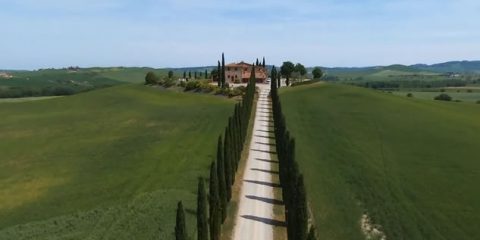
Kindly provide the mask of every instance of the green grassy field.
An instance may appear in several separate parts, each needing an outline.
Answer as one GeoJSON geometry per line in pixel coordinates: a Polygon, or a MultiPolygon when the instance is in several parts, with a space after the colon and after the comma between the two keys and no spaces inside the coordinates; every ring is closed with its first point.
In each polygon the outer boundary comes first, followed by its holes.
{"type": "Polygon", "coordinates": [[[454,91],[438,92],[432,92],[412,91],[393,91],[392,93],[396,95],[402,96],[406,96],[408,93],[412,93],[414,98],[416,98],[428,100],[432,100],[437,96],[442,93],[445,93],[452,97],[452,100],[459,100],[463,102],[471,102],[475,103],[480,100],[480,92],[458,92],[454,91]]]}
{"type": "Polygon", "coordinates": [[[66,97],[28,102],[0,103],[0,239],[172,239],[175,220],[176,201],[183,200],[186,207],[189,231],[194,235],[197,177],[208,175],[208,167],[215,154],[217,137],[223,131],[226,122],[233,109],[234,101],[219,97],[207,95],[171,92],[138,85],[129,84],[66,97]]]}
{"type": "Polygon", "coordinates": [[[388,239],[480,239],[480,192],[477,187],[480,180],[480,134],[480,106],[475,104],[431,101],[408,98],[361,88],[340,85],[316,84],[281,90],[281,99],[288,126],[297,142],[297,159],[305,176],[309,203],[314,214],[316,226],[322,239],[365,239],[360,226],[360,218],[365,212],[375,224],[379,224],[388,239]]]}

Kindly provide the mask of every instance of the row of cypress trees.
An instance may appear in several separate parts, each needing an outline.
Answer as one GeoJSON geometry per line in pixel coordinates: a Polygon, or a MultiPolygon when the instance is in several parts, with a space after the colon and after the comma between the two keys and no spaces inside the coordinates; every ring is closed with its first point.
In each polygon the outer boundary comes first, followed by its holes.
{"type": "MultiPolygon", "coordinates": [[[[211,163],[210,168],[208,195],[205,186],[204,178],[200,178],[198,183],[197,198],[197,240],[218,240],[220,237],[221,225],[226,219],[228,203],[232,196],[232,186],[234,182],[245,140],[246,140],[249,121],[251,116],[256,88],[255,69],[253,66],[250,80],[247,86],[245,94],[241,102],[236,104],[234,110],[232,117],[230,117],[223,137],[219,136],[217,144],[217,151],[216,160],[211,163]]],[[[177,218],[175,230],[176,240],[187,240],[184,212],[180,201],[177,210],[177,218]]]]}
{"type": "MultiPolygon", "coordinates": [[[[285,207],[288,239],[293,240],[306,240],[315,239],[315,234],[313,226],[308,232],[308,210],[303,176],[300,172],[295,157],[295,139],[291,136],[286,126],[285,118],[282,112],[281,105],[277,89],[277,81],[271,81],[271,94],[274,123],[274,127],[276,140],[276,146],[279,162],[280,181],[283,189],[283,198],[285,203],[285,207]]],[[[278,73],[274,65],[271,72],[271,79],[277,79],[278,73]]]]}

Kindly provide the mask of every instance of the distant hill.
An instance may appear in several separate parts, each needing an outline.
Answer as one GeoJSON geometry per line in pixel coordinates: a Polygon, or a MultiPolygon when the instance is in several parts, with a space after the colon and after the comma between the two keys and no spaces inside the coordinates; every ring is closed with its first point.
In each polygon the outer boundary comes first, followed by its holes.
{"type": "Polygon", "coordinates": [[[418,64],[410,66],[410,67],[422,70],[437,72],[446,73],[446,72],[467,73],[480,73],[480,61],[450,61],[452,62],[448,62],[430,65],[422,64],[418,64]]]}

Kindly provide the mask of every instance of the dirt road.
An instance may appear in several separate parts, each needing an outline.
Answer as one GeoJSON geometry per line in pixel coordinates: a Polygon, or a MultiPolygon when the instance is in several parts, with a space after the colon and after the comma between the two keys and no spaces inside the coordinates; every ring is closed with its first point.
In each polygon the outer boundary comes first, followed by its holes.
{"type": "Polygon", "coordinates": [[[280,188],[278,177],[278,161],[276,155],[271,105],[268,84],[259,86],[261,90],[256,112],[252,138],[250,143],[248,159],[247,160],[240,195],[240,202],[233,235],[233,240],[252,240],[256,239],[265,240],[270,240],[274,238],[274,229],[279,227],[280,231],[285,231],[285,224],[282,210],[280,214],[273,209],[276,206],[283,210],[283,202],[281,198],[275,199],[274,192],[276,188],[280,188]]]}

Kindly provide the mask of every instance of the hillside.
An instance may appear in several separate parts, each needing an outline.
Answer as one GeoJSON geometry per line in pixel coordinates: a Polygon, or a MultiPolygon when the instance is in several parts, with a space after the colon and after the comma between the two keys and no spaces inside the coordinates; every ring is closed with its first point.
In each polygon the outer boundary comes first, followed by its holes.
{"type": "Polygon", "coordinates": [[[419,64],[413,65],[410,67],[416,68],[421,70],[438,72],[445,73],[451,72],[460,73],[480,73],[480,61],[450,61],[452,62],[448,62],[442,63],[429,65],[423,64],[419,64]]]}
{"type": "Polygon", "coordinates": [[[319,233],[324,239],[365,239],[361,229],[361,219],[369,219],[371,224],[385,233],[388,239],[480,239],[480,231],[476,225],[480,220],[480,195],[477,184],[480,180],[479,144],[480,140],[480,108],[473,104],[438,102],[407,98],[360,88],[339,85],[317,84],[286,89],[282,90],[280,95],[288,126],[297,143],[296,157],[304,174],[310,206],[315,217],[315,223],[319,233]]]}
{"type": "MultiPolygon", "coordinates": [[[[183,199],[186,206],[188,225],[194,226],[195,197],[198,177],[207,175],[209,164],[214,155],[217,136],[224,130],[226,120],[233,110],[233,101],[215,96],[164,91],[143,86],[129,84],[71,96],[30,102],[0,103],[0,150],[0,239],[171,239],[174,227],[176,202],[183,199]]],[[[190,227],[189,231],[193,234],[195,227],[190,227]]]]}

